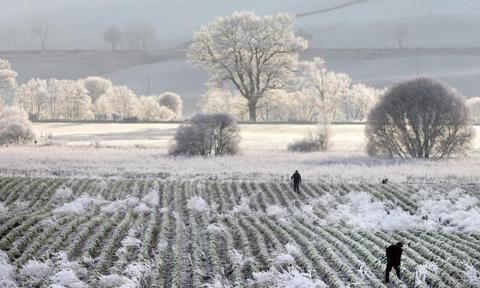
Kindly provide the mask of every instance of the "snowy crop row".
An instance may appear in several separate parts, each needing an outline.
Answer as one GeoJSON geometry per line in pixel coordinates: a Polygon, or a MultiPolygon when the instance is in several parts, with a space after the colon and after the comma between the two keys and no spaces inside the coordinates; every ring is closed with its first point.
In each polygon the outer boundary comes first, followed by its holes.
{"type": "Polygon", "coordinates": [[[427,287],[430,283],[437,287],[475,287],[479,285],[480,255],[480,238],[478,210],[478,186],[354,184],[304,184],[297,195],[286,183],[219,181],[158,181],[154,179],[124,179],[12,178],[0,178],[0,251],[0,274],[3,282],[18,286],[89,287],[373,287],[385,287],[382,281],[384,265],[380,260],[386,246],[397,241],[405,242],[402,270],[403,282],[391,277],[397,287],[427,287]]]}

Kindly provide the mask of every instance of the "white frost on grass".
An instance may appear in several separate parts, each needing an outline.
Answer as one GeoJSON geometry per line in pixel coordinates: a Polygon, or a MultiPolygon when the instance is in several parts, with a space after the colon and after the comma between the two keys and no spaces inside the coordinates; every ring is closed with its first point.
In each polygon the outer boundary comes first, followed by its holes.
{"type": "Polygon", "coordinates": [[[53,212],[55,214],[75,214],[80,215],[84,214],[90,209],[94,206],[100,204],[104,202],[101,198],[94,198],[88,195],[85,194],[81,196],[70,202],[66,203],[61,206],[54,209],[53,212]]]}
{"type": "Polygon", "coordinates": [[[253,272],[253,281],[251,278],[249,281],[249,285],[254,286],[267,287],[290,288],[324,288],[328,287],[324,282],[318,279],[313,279],[309,273],[305,273],[301,272],[296,269],[292,269],[279,271],[273,267],[269,271],[261,272],[253,272]]]}
{"type": "Polygon", "coordinates": [[[71,199],[73,195],[73,193],[72,189],[64,185],[63,185],[58,188],[57,188],[52,197],[51,200],[55,202],[58,201],[65,201],[71,199]]]}
{"type": "Polygon", "coordinates": [[[430,280],[432,275],[438,274],[438,267],[435,263],[431,262],[427,262],[425,263],[417,266],[415,270],[416,287],[426,288],[430,288],[431,284],[429,280],[429,278],[430,280]]]}
{"type": "Polygon", "coordinates": [[[250,198],[248,197],[242,197],[239,204],[233,207],[233,208],[231,211],[232,214],[244,213],[248,214],[248,213],[252,212],[252,211],[249,205],[250,201],[250,198]]]}
{"type": "Polygon", "coordinates": [[[424,221],[424,226],[432,229],[442,229],[448,231],[455,232],[476,233],[480,232],[480,210],[478,206],[479,201],[478,198],[468,195],[462,189],[456,188],[447,193],[443,192],[428,190],[422,190],[416,198],[419,203],[419,207],[417,213],[424,221]]]}
{"type": "Polygon", "coordinates": [[[131,207],[134,207],[139,204],[139,200],[138,198],[129,196],[129,197],[122,199],[120,199],[113,201],[102,207],[101,206],[101,211],[110,214],[112,214],[124,211],[131,207]]]}
{"type": "Polygon", "coordinates": [[[333,224],[348,225],[354,229],[365,230],[377,230],[392,231],[418,229],[428,231],[443,230],[448,232],[469,233],[476,233],[480,232],[480,211],[478,198],[468,195],[462,190],[457,188],[448,192],[444,192],[433,190],[424,190],[413,196],[412,200],[418,203],[418,209],[413,215],[399,207],[391,208],[383,202],[375,199],[369,194],[365,192],[352,192],[347,194],[344,201],[340,204],[335,201],[327,205],[334,206],[328,210],[327,222],[333,224]]]}
{"type": "Polygon", "coordinates": [[[255,259],[252,257],[248,257],[244,256],[241,252],[235,249],[232,249],[228,251],[228,254],[229,256],[235,264],[242,268],[243,267],[247,264],[250,263],[255,263],[255,259]]]}
{"type": "Polygon", "coordinates": [[[208,212],[210,207],[209,206],[207,202],[201,197],[197,195],[195,195],[187,201],[187,205],[186,206],[189,210],[197,212],[208,212]]]}
{"type": "Polygon", "coordinates": [[[101,275],[99,278],[99,286],[103,288],[115,288],[119,287],[126,288],[133,288],[138,287],[136,282],[122,275],[116,274],[111,274],[109,275],[101,275]]]}
{"type": "Polygon", "coordinates": [[[19,274],[24,277],[32,278],[33,281],[40,281],[43,279],[45,279],[52,273],[53,269],[51,261],[46,261],[44,262],[36,260],[29,260],[24,264],[20,270],[19,274]]]}
{"type": "Polygon", "coordinates": [[[134,209],[134,213],[137,214],[143,214],[141,213],[147,214],[153,212],[153,209],[143,202],[140,202],[134,209]]]}
{"type": "Polygon", "coordinates": [[[473,287],[480,287],[480,276],[479,272],[475,269],[475,267],[469,264],[469,265],[466,266],[465,277],[467,283],[473,287]]]}
{"type": "Polygon", "coordinates": [[[295,265],[295,258],[291,255],[288,253],[281,253],[279,254],[278,254],[273,258],[272,263],[275,267],[279,267],[280,268],[285,266],[294,265],[295,265]]]}
{"type": "Polygon", "coordinates": [[[59,176],[101,178],[135,174],[156,177],[163,174],[168,175],[172,178],[207,179],[211,178],[226,179],[235,178],[268,181],[288,180],[286,176],[298,169],[305,180],[311,182],[370,182],[377,183],[383,178],[388,178],[390,182],[417,181],[425,181],[426,178],[437,183],[448,178],[448,181],[479,181],[480,177],[472,167],[480,166],[480,154],[472,153],[467,157],[438,161],[409,159],[407,160],[374,158],[358,152],[327,152],[302,154],[268,150],[264,151],[250,150],[242,155],[219,157],[169,157],[162,149],[108,148],[93,149],[82,147],[0,147],[0,174],[6,175],[59,176]],[[90,157],[84,157],[87,152],[90,157]]]}
{"type": "Polygon", "coordinates": [[[150,189],[148,193],[140,200],[150,207],[159,207],[160,200],[158,191],[154,190],[155,189],[150,189]]]}
{"type": "Polygon", "coordinates": [[[286,251],[290,254],[294,256],[297,256],[302,254],[300,247],[294,243],[290,242],[285,245],[285,247],[286,251]]]}
{"type": "Polygon", "coordinates": [[[153,272],[153,269],[151,264],[147,262],[133,262],[128,264],[124,272],[125,275],[131,279],[134,279],[138,281],[142,281],[142,280],[151,276],[153,272]]]}
{"type": "Polygon", "coordinates": [[[12,203],[13,207],[13,209],[21,211],[22,210],[24,210],[28,208],[30,204],[29,203],[28,201],[14,201],[16,202],[12,203]]]}
{"type": "Polygon", "coordinates": [[[84,288],[88,287],[84,282],[79,279],[74,271],[69,269],[62,269],[56,273],[50,278],[52,282],[53,285],[60,285],[56,287],[58,287],[79,288],[84,288]]]}
{"type": "Polygon", "coordinates": [[[7,216],[8,210],[8,209],[3,202],[0,202],[0,218],[3,218],[7,216]]]}
{"type": "Polygon", "coordinates": [[[206,228],[206,231],[211,233],[218,234],[225,233],[223,232],[228,231],[227,227],[226,227],[222,224],[214,223],[212,224],[208,224],[206,228]]]}
{"type": "MultiPolygon", "coordinates": [[[[4,282],[5,283],[14,283],[15,279],[14,280],[15,272],[16,268],[9,263],[9,258],[6,252],[0,250],[0,283],[4,282]]],[[[10,286],[6,286],[4,287],[8,287],[10,286]]]]}
{"type": "Polygon", "coordinates": [[[406,230],[416,228],[418,224],[418,217],[411,215],[407,212],[399,208],[388,210],[382,201],[374,200],[370,194],[363,192],[353,192],[346,195],[346,203],[338,204],[336,208],[331,209],[328,213],[327,222],[335,224],[345,224],[355,229],[364,230],[383,230],[387,231],[398,230],[406,230]]]}

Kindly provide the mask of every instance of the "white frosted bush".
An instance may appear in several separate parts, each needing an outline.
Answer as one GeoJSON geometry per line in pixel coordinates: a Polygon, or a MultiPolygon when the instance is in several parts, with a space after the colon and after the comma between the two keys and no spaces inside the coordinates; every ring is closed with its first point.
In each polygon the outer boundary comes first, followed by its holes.
{"type": "Polygon", "coordinates": [[[55,192],[52,197],[52,200],[55,201],[63,201],[71,198],[73,194],[73,193],[72,189],[66,186],[62,185],[61,187],[57,188],[55,192]]]}
{"type": "Polygon", "coordinates": [[[290,254],[295,256],[300,255],[302,254],[300,247],[299,247],[294,243],[290,242],[285,245],[285,247],[286,251],[290,254]]]}
{"type": "Polygon", "coordinates": [[[29,260],[28,262],[23,265],[19,273],[23,276],[25,277],[29,277],[39,281],[40,280],[47,278],[52,272],[53,271],[52,264],[50,261],[43,262],[35,260],[29,260]]]}
{"type": "Polygon", "coordinates": [[[272,262],[274,266],[278,267],[282,267],[288,265],[295,265],[295,259],[292,255],[288,254],[279,254],[277,255],[276,255],[272,262]]]}
{"type": "Polygon", "coordinates": [[[117,213],[122,211],[126,211],[129,207],[133,207],[137,205],[139,203],[139,199],[135,197],[128,197],[126,198],[113,201],[106,205],[101,208],[101,211],[104,212],[111,214],[117,213]]]}
{"type": "Polygon", "coordinates": [[[91,197],[87,195],[83,195],[78,198],[70,202],[66,203],[61,206],[54,209],[52,213],[59,214],[76,214],[80,215],[85,213],[95,205],[96,205],[102,202],[100,199],[91,197]]]}
{"type": "Polygon", "coordinates": [[[233,207],[233,208],[231,211],[231,213],[235,214],[240,213],[248,213],[252,211],[249,205],[250,201],[250,198],[248,197],[242,197],[240,201],[240,204],[233,207]]]}
{"type": "Polygon", "coordinates": [[[134,209],[134,213],[139,214],[143,213],[147,214],[153,212],[153,209],[143,202],[140,202],[134,209]]]}
{"type": "Polygon", "coordinates": [[[73,270],[67,269],[63,269],[56,273],[51,277],[51,281],[52,281],[54,285],[58,285],[69,288],[84,288],[88,287],[84,282],[79,279],[73,270]]]}
{"type": "Polygon", "coordinates": [[[150,191],[140,200],[143,202],[147,204],[148,206],[153,207],[158,207],[160,199],[159,198],[159,194],[156,190],[152,189],[150,189],[150,191]]]}
{"type": "Polygon", "coordinates": [[[166,92],[159,96],[159,104],[162,106],[167,108],[173,112],[175,116],[174,118],[178,120],[182,118],[183,102],[181,98],[178,94],[171,92],[166,92]]]}
{"type": "Polygon", "coordinates": [[[362,192],[354,192],[346,195],[346,203],[338,204],[336,208],[330,209],[327,219],[328,223],[338,223],[345,224],[355,229],[366,230],[380,230],[382,229],[387,231],[398,230],[405,230],[415,228],[418,224],[418,217],[413,216],[399,208],[387,210],[383,202],[373,199],[368,193],[362,192]]]}
{"type": "Polygon", "coordinates": [[[28,117],[27,113],[21,109],[16,107],[7,107],[0,110],[0,145],[22,144],[33,141],[35,139],[35,135],[33,131],[32,124],[28,117]]]}
{"type": "Polygon", "coordinates": [[[207,202],[201,197],[196,195],[197,196],[194,196],[187,201],[187,209],[198,212],[202,212],[207,211],[209,210],[209,206],[207,202]]]}
{"type": "Polygon", "coordinates": [[[271,205],[269,206],[268,206],[266,211],[267,215],[276,217],[277,218],[284,218],[288,216],[288,213],[286,209],[277,205],[271,205]]]}

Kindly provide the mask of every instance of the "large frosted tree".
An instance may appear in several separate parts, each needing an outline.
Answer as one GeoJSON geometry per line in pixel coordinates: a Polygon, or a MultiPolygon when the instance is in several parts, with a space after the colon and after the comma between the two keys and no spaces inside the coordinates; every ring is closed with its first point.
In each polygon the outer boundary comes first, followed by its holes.
{"type": "Polygon", "coordinates": [[[307,48],[307,41],[294,35],[294,16],[282,14],[270,16],[259,16],[252,12],[237,12],[230,16],[218,18],[212,22],[202,27],[194,33],[192,43],[189,48],[188,58],[194,65],[204,68],[209,74],[210,85],[221,87],[225,82],[235,87],[248,102],[250,121],[256,121],[257,117],[256,112],[258,102],[271,90],[284,88],[292,78],[297,66],[297,53],[307,48]]]}

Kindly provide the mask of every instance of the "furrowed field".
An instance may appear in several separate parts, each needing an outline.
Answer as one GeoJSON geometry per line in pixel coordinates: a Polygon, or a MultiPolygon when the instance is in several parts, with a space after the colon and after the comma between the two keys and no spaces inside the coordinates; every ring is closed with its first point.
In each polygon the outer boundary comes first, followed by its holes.
{"type": "Polygon", "coordinates": [[[0,181],[0,251],[0,279],[24,287],[45,287],[54,283],[58,287],[243,287],[385,287],[383,280],[384,263],[380,262],[387,245],[400,241],[405,242],[402,267],[403,283],[391,274],[391,287],[474,287],[478,287],[480,281],[476,271],[480,270],[480,230],[478,202],[479,185],[456,185],[354,184],[304,183],[299,194],[294,193],[287,182],[274,182],[161,180],[150,178],[92,179],[2,177],[0,181]]]}

